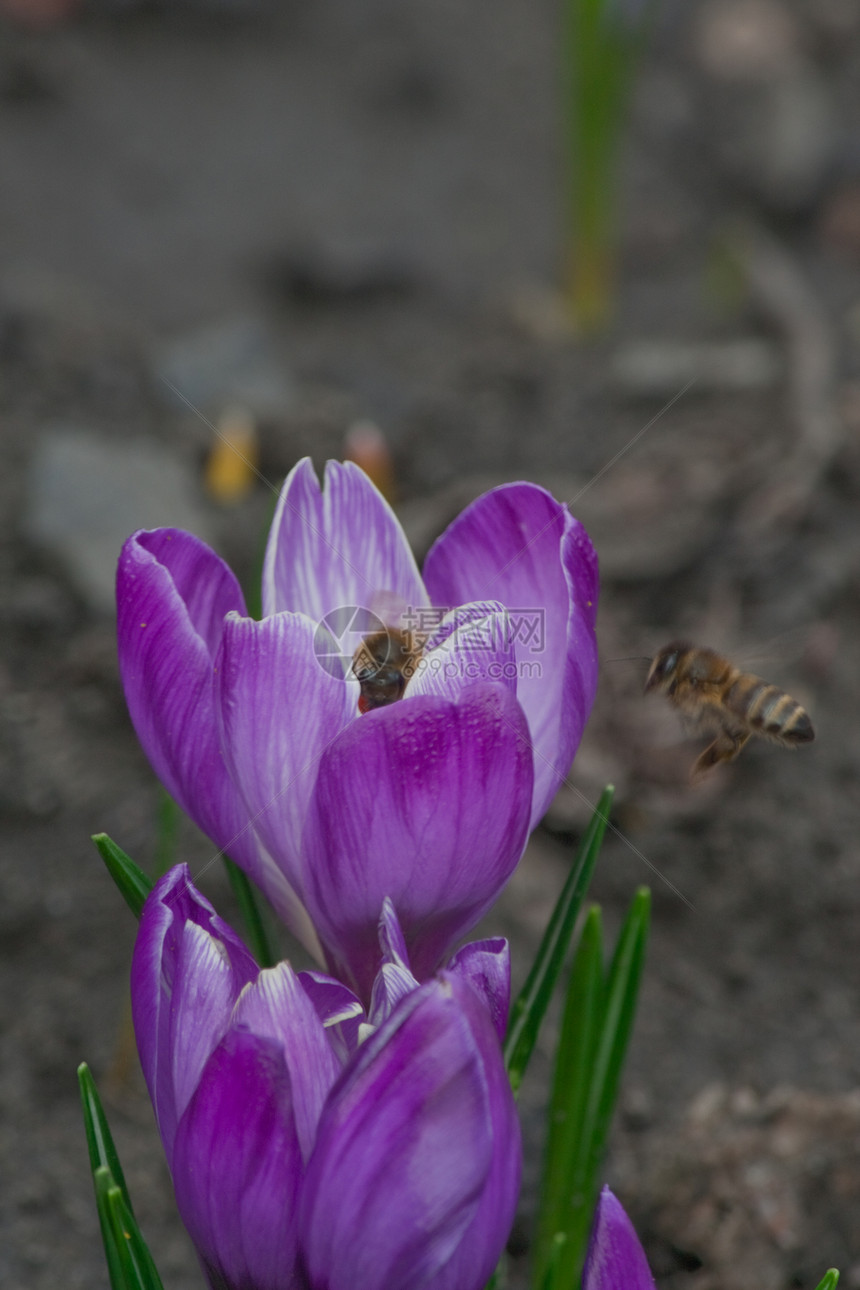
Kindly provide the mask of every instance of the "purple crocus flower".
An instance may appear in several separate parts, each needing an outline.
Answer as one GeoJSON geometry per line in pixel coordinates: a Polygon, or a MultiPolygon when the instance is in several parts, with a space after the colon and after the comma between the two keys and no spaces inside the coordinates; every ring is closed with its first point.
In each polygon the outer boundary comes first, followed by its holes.
{"type": "Polygon", "coordinates": [[[429,552],[422,581],[399,523],[387,503],[357,466],[329,462],[323,490],[307,459],[286,480],[270,533],[264,569],[262,622],[248,618],[237,581],[221,559],[197,538],[177,530],[140,531],[127,540],[120,558],[117,583],[120,668],[130,712],[140,740],[163,783],[207,835],[247,871],[306,946],[367,996],[373,979],[377,915],[386,894],[395,902],[417,976],[423,980],[489,907],[522,854],[528,831],[544,813],[578,746],[596,688],[596,558],[582,526],[544,490],[527,483],[506,485],[481,497],[452,524],[429,552]],[[421,653],[400,701],[361,713],[352,653],[377,631],[402,633],[407,625],[421,653]]]}
{"type": "Polygon", "coordinates": [[[506,1021],[509,968],[506,944],[495,940],[465,947],[439,976],[421,985],[411,976],[393,906],[387,902],[381,924],[383,963],[369,1014],[343,984],[317,974],[295,974],[286,962],[261,972],[237,937],[190,882],[186,866],[178,866],[157,883],[143,910],[132,968],[132,999],[138,1047],[175,1187],[178,1206],[214,1290],[408,1290],[480,1290],[495,1265],[513,1220],[519,1184],[520,1142],[515,1107],[501,1058],[500,1033],[506,1021]]]}
{"type": "Polygon", "coordinates": [[[654,1280],[649,1268],[646,1257],[632,1224],[621,1204],[609,1188],[605,1185],[598,1201],[583,1273],[582,1290],[654,1290],[654,1280]]]}

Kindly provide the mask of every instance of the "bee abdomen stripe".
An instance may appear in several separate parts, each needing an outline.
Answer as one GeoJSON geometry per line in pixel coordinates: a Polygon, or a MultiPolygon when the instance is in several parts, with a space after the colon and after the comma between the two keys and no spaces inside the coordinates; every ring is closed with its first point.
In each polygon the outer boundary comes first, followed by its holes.
{"type": "Polygon", "coordinates": [[[732,685],[726,695],[725,702],[727,707],[742,716],[752,724],[757,725],[764,724],[757,716],[768,694],[781,695],[781,691],[756,677],[742,675],[732,685]]]}
{"type": "Polygon", "coordinates": [[[761,724],[769,733],[775,733],[783,730],[787,714],[791,712],[799,705],[787,694],[776,689],[773,694],[763,700],[756,717],[756,724],[761,724]]]}
{"type": "Polygon", "coordinates": [[[814,740],[814,732],[810,718],[801,705],[796,704],[794,710],[784,723],[781,732],[783,737],[793,742],[808,742],[814,740]]]}

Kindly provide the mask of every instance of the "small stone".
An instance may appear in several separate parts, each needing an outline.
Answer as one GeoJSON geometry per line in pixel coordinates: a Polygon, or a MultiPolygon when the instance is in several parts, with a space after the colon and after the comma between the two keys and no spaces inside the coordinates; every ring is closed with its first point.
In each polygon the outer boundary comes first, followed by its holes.
{"type": "Polygon", "coordinates": [[[818,199],[835,161],[840,134],[838,113],[831,87],[812,65],[799,65],[783,75],[727,91],[723,102],[715,104],[714,111],[722,122],[716,147],[729,177],[753,194],[767,209],[779,214],[803,214],[818,199]]]}
{"type": "Polygon", "coordinates": [[[67,917],[73,908],[74,900],[72,892],[66,887],[53,886],[46,891],[44,897],[44,908],[51,919],[61,919],[67,917]]]}
{"type": "Polygon", "coordinates": [[[569,302],[559,290],[534,281],[524,281],[514,285],[502,301],[502,309],[512,322],[528,339],[551,345],[569,343],[576,334],[576,328],[569,302]]]}
{"type": "Polygon", "coordinates": [[[635,1131],[641,1131],[649,1127],[654,1121],[654,1109],[649,1093],[642,1087],[632,1087],[627,1090],[623,1097],[620,1109],[626,1127],[635,1131]]]}
{"type": "Polygon", "coordinates": [[[850,185],[839,189],[830,196],[822,209],[820,221],[820,232],[824,241],[838,252],[856,261],[860,261],[860,182],[855,182],[850,185]]]}
{"type": "Polygon", "coordinates": [[[267,268],[268,285],[275,295],[295,306],[340,307],[400,299],[413,293],[418,285],[418,275],[409,261],[389,249],[361,243],[329,244],[325,246],[309,246],[292,248],[273,258],[267,268]]]}
{"type": "Polygon", "coordinates": [[[637,396],[671,397],[689,381],[694,381],[697,394],[771,389],[780,378],[782,368],[778,348],[762,338],[750,337],[723,342],[688,343],[674,339],[634,342],[617,351],[612,363],[612,375],[625,392],[637,396]]]}
{"type": "Polygon", "coordinates": [[[92,610],[112,613],[117,560],[124,540],[137,529],[169,526],[187,529],[207,540],[212,527],[207,512],[195,497],[195,482],[190,469],[169,450],[142,440],[114,440],[72,427],[60,427],[45,433],[35,451],[29,475],[29,498],[23,524],[26,536],[61,560],[92,610]]]}
{"type": "Polygon", "coordinates": [[[746,81],[763,79],[780,74],[799,59],[801,42],[798,25],[790,12],[777,0],[710,0],[699,11],[695,34],[695,47],[698,60],[705,71],[713,77],[729,81],[746,81]]]}
{"type": "Polygon", "coordinates": [[[184,334],[160,345],[156,350],[154,361],[155,374],[171,404],[214,414],[228,405],[240,405],[257,417],[274,417],[283,414],[293,401],[293,388],[289,374],[277,355],[270,333],[261,319],[251,316],[239,316],[184,334]]]}

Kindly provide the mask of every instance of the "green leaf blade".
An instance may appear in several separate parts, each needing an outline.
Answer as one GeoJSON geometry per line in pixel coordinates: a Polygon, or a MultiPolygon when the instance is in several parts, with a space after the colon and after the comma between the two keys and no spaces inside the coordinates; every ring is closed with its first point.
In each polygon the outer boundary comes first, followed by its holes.
{"type": "Polygon", "coordinates": [[[92,838],[110,874],[135,917],[139,919],[146,899],[154,884],[147,874],[105,833],[94,834],[92,838]]]}
{"type": "Polygon", "coordinates": [[[609,784],[603,791],[588,827],[580,843],[574,863],[557,902],[534,963],[525,983],[512,1008],[504,1049],[505,1060],[514,1093],[518,1090],[536,1042],[538,1033],[564,964],[575,928],[594,870],[604,837],[615,789],[609,784]]]}
{"type": "Polygon", "coordinates": [[[172,796],[162,788],[159,794],[154,872],[157,878],[162,876],[175,865],[179,832],[182,816],[181,809],[172,796]]]}
{"type": "Polygon", "coordinates": [[[581,1163],[588,1143],[584,1141],[591,1071],[600,1039],[604,1005],[603,943],[600,910],[594,906],[586,917],[570,975],[558,1044],[548,1120],[535,1259],[537,1286],[563,1285],[572,1260],[570,1248],[571,1233],[580,1225],[579,1212],[587,1204],[581,1163]]]}
{"type": "Polygon", "coordinates": [[[228,856],[224,855],[223,859],[230,884],[241,912],[250,948],[260,966],[266,968],[275,966],[278,959],[271,946],[253,887],[246,875],[228,856]]]}
{"type": "Polygon", "coordinates": [[[589,1133],[592,1144],[592,1162],[595,1174],[605,1151],[622,1069],[632,1031],[646,951],[651,907],[650,891],[642,886],[636,893],[618,939],[608,976],[601,1042],[596,1055],[593,1077],[594,1096],[589,1111],[589,1133]]]}
{"type": "Polygon", "coordinates": [[[123,1278],[122,1290],[163,1290],[162,1282],[146,1245],[118,1187],[108,1185],[103,1188],[104,1206],[112,1241],[117,1254],[123,1278]]]}
{"type": "Polygon", "coordinates": [[[102,1237],[112,1290],[163,1290],[160,1277],[135,1219],[128,1190],[121,1165],[95,1083],[85,1062],[77,1068],[87,1143],[102,1237]]]}
{"type": "Polygon", "coordinates": [[[111,1290],[133,1290],[128,1280],[127,1264],[117,1240],[108,1200],[109,1193],[118,1189],[107,1166],[100,1166],[93,1174],[97,1211],[99,1219],[111,1290]]]}
{"type": "Polygon", "coordinates": [[[122,1168],[94,1080],[87,1064],[82,1062],[77,1071],[90,1164],[93,1175],[100,1168],[108,1168],[115,1185],[120,1188],[123,1198],[131,1212],[132,1206],[122,1168]]]}
{"type": "Polygon", "coordinates": [[[536,1259],[538,1285],[561,1290],[577,1285],[582,1271],[593,1214],[599,1190],[599,1178],[626,1053],[632,1031],[644,962],[650,916],[650,891],[641,887],[634,897],[620,933],[608,973],[603,977],[601,938],[590,930],[595,911],[591,911],[585,924],[570,978],[555,1071],[536,1259]],[[561,1235],[565,1239],[553,1255],[552,1244],[561,1235]],[[550,1277],[550,1258],[555,1257],[555,1270],[550,1277]]]}

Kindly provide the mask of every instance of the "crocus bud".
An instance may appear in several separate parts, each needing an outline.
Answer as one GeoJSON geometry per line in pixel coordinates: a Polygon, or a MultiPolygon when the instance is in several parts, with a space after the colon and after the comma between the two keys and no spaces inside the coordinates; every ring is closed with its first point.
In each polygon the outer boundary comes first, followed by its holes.
{"type": "Polygon", "coordinates": [[[185,865],[161,878],[143,909],[133,963],[132,998],[138,1047],[172,1174],[178,1207],[214,1290],[396,1290],[420,1285],[441,1290],[481,1290],[500,1256],[514,1216],[520,1177],[520,1135],[496,1027],[506,1011],[509,978],[507,946],[492,941],[465,947],[442,973],[420,986],[412,975],[393,904],[386,901],[380,923],[383,969],[372,993],[376,1006],[361,1020],[361,1005],[342,983],[317,974],[295,974],[287,962],[259,971],[241,942],[193,886],[185,865]]]}
{"type": "Polygon", "coordinates": [[[621,1204],[606,1185],[602,1191],[596,1210],[583,1275],[582,1290],[654,1290],[654,1282],[644,1252],[631,1222],[621,1204]]]}

